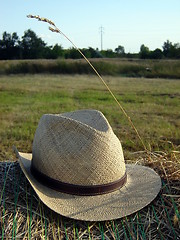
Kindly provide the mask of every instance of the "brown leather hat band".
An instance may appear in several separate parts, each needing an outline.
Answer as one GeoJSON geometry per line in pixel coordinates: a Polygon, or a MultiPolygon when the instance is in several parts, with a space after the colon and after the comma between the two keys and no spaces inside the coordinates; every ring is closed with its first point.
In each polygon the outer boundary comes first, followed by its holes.
{"type": "Polygon", "coordinates": [[[106,184],[100,185],[85,186],[81,185],[76,185],[62,182],[58,180],[53,179],[42,173],[33,166],[33,163],[31,166],[31,172],[32,174],[35,178],[37,180],[42,184],[56,191],[74,195],[83,195],[88,196],[95,195],[99,195],[111,192],[121,188],[124,186],[127,180],[127,176],[126,171],[123,177],[118,180],[117,181],[106,184]]]}

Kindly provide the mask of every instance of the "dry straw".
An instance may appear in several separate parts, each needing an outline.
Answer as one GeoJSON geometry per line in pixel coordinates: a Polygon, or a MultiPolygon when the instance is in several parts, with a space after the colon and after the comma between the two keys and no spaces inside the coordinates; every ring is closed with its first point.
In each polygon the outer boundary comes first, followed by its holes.
{"type": "Polygon", "coordinates": [[[106,88],[109,92],[115,101],[118,105],[118,106],[126,117],[128,119],[129,123],[134,130],[143,146],[146,152],[148,152],[148,151],[137,129],[133,123],[130,117],[127,113],[123,107],[119,102],[114,94],[96,69],[92,64],[86,57],[82,52],[67,36],[56,26],[54,22],[46,18],[41,17],[38,15],[31,15],[31,14],[26,17],[36,19],[42,22],[48,23],[50,26],[49,25],[49,30],[53,32],[58,33],[64,36],[73,46],[82,56],[94,71],[99,78],[105,86],[106,88]]]}

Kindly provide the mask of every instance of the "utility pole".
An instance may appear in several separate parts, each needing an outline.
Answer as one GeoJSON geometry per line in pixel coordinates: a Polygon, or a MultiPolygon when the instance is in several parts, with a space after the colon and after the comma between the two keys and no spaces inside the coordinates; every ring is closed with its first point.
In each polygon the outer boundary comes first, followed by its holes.
{"type": "Polygon", "coordinates": [[[101,39],[101,52],[103,49],[103,39],[104,29],[101,25],[100,29],[101,39]]]}

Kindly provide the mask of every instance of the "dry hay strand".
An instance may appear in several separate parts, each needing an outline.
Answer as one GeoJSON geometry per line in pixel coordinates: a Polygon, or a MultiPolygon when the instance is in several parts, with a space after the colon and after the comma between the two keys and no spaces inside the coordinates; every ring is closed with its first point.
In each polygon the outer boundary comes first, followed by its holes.
{"type": "Polygon", "coordinates": [[[180,227],[179,202],[180,190],[178,178],[179,174],[178,168],[179,160],[178,161],[179,152],[172,152],[167,154],[158,152],[147,155],[140,153],[145,156],[139,156],[139,161],[143,162],[152,167],[161,174],[162,180],[162,188],[160,193],[156,199],[149,205],[140,211],[129,216],[117,220],[100,222],[90,222],[78,221],[61,216],[52,211],[40,201],[23,174],[17,162],[1,162],[0,165],[1,196],[0,219],[0,235],[2,239],[83,239],[169,239],[177,239],[180,234],[180,227]]]}
{"type": "Polygon", "coordinates": [[[180,146],[175,146],[170,142],[168,143],[170,143],[172,147],[170,148],[172,149],[167,152],[159,151],[152,152],[148,152],[144,151],[138,152],[133,153],[133,155],[136,155],[137,162],[150,167],[154,169],[160,176],[168,182],[173,181],[178,181],[180,178],[180,150],[179,152],[180,146]]]}

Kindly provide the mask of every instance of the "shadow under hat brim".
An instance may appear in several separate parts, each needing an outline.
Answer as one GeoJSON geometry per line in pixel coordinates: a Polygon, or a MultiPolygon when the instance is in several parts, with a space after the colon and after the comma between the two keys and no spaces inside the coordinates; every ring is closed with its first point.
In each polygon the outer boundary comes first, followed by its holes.
{"type": "Polygon", "coordinates": [[[160,190],[161,186],[161,180],[159,176],[155,171],[150,168],[138,165],[128,164],[126,165],[127,177],[127,182],[124,187],[113,192],[107,194],[92,196],[79,196],[62,193],[54,190],[43,185],[36,180],[31,173],[30,169],[32,158],[32,154],[18,152],[19,162],[22,170],[29,181],[31,185],[37,194],[44,204],[54,211],[64,216],[75,219],[79,220],[92,221],[100,221],[116,219],[129,215],[141,209],[150,203],[157,195],[160,190]]]}

